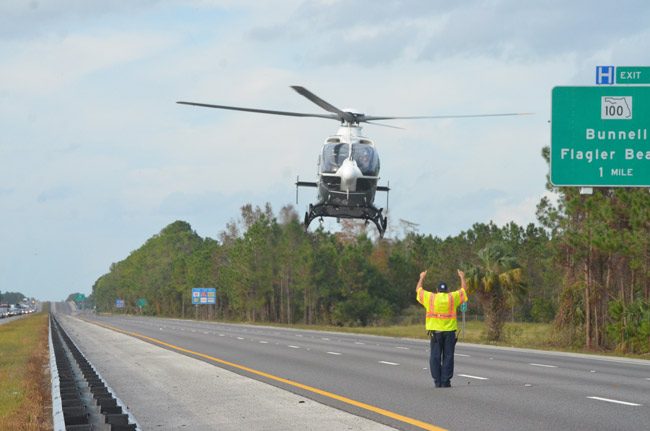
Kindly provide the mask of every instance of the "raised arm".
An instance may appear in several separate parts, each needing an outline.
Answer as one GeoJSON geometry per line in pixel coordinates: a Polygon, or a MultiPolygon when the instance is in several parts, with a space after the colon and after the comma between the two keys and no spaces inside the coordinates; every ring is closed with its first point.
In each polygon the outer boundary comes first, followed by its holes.
{"type": "Polygon", "coordinates": [[[420,273],[420,277],[416,287],[416,297],[419,303],[423,305],[425,305],[425,296],[429,294],[428,292],[423,289],[423,282],[426,276],[427,272],[428,271],[424,271],[420,273]]]}
{"type": "Polygon", "coordinates": [[[426,276],[427,272],[426,270],[422,272],[421,271],[419,280],[416,286],[416,291],[421,288],[423,287],[423,282],[426,276]]]}
{"type": "Polygon", "coordinates": [[[459,269],[457,271],[461,281],[461,288],[465,290],[467,290],[467,287],[465,277],[465,273],[459,269]]]}

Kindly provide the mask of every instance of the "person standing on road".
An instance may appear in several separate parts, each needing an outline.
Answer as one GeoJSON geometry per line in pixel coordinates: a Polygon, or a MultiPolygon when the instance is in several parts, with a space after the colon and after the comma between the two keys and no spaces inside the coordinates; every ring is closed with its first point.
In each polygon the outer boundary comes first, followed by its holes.
{"type": "Polygon", "coordinates": [[[464,271],[457,270],[461,283],[461,289],[450,293],[446,282],[440,282],[436,294],[423,289],[423,284],[427,271],[421,272],[416,288],[416,295],[418,302],[426,308],[426,329],[431,339],[430,358],[430,371],[436,387],[451,387],[450,381],[453,375],[454,365],[454,353],[456,341],[457,321],[456,307],[467,301],[467,289],[464,271]]]}

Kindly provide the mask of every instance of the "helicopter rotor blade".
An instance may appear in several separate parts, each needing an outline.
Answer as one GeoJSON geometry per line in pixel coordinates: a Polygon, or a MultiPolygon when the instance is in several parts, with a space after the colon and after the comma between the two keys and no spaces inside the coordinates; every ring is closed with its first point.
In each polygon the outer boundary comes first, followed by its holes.
{"type": "Polygon", "coordinates": [[[397,126],[381,123],[373,122],[364,120],[363,122],[371,125],[392,128],[396,129],[405,130],[405,128],[397,126]]]}
{"type": "Polygon", "coordinates": [[[337,114],[339,119],[342,121],[345,121],[349,123],[355,123],[359,121],[356,116],[348,112],[343,111],[320,98],[305,88],[301,86],[291,86],[291,88],[326,111],[337,114]]]}
{"type": "Polygon", "coordinates": [[[312,117],[339,120],[339,116],[332,114],[320,114],[298,113],[294,112],[270,110],[238,107],[223,105],[218,105],[201,103],[182,101],[177,101],[176,103],[180,104],[196,106],[213,108],[231,110],[250,112],[267,114],[288,116],[301,117],[312,117]]]}
{"type": "Polygon", "coordinates": [[[495,114],[478,114],[456,115],[448,115],[426,116],[377,116],[365,115],[364,120],[366,123],[369,120],[377,120],[410,119],[441,119],[464,118],[487,117],[514,116],[527,115],[533,115],[533,113],[497,113],[495,114]]]}

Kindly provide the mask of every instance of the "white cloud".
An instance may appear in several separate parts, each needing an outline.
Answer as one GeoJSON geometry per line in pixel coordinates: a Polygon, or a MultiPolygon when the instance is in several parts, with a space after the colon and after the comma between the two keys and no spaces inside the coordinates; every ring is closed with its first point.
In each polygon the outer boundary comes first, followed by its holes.
{"type": "Polygon", "coordinates": [[[168,38],[162,35],[132,34],[113,34],[101,36],[77,34],[59,38],[55,37],[20,43],[20,48],[17,54],[4,56],[0,70],[0,92],[28,95],[44,95],[60,90],[63,86],[72,84],[77,80],[94,72],[110,68],[123,63],[135,60],[159,51],[170,43],[168,38]]]}

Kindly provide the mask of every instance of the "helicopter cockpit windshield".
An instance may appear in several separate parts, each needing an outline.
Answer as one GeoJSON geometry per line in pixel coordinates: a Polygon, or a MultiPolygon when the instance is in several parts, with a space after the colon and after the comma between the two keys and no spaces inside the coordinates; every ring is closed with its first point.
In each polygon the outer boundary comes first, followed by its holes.
{"type": "MultiPolygon", "coordinates": [[[[378,154],[372,146],[368,144],[353,143],[352,146],[352,157],[356,162],[363,175],[376,176],[379,172],[380,167],[378,154]]],[[[322,158],[322,172],[329,173],[335,173],[348,156],[349,152],[348,144],[342,143],[328,143],[323,147],[322,158]]]]}

